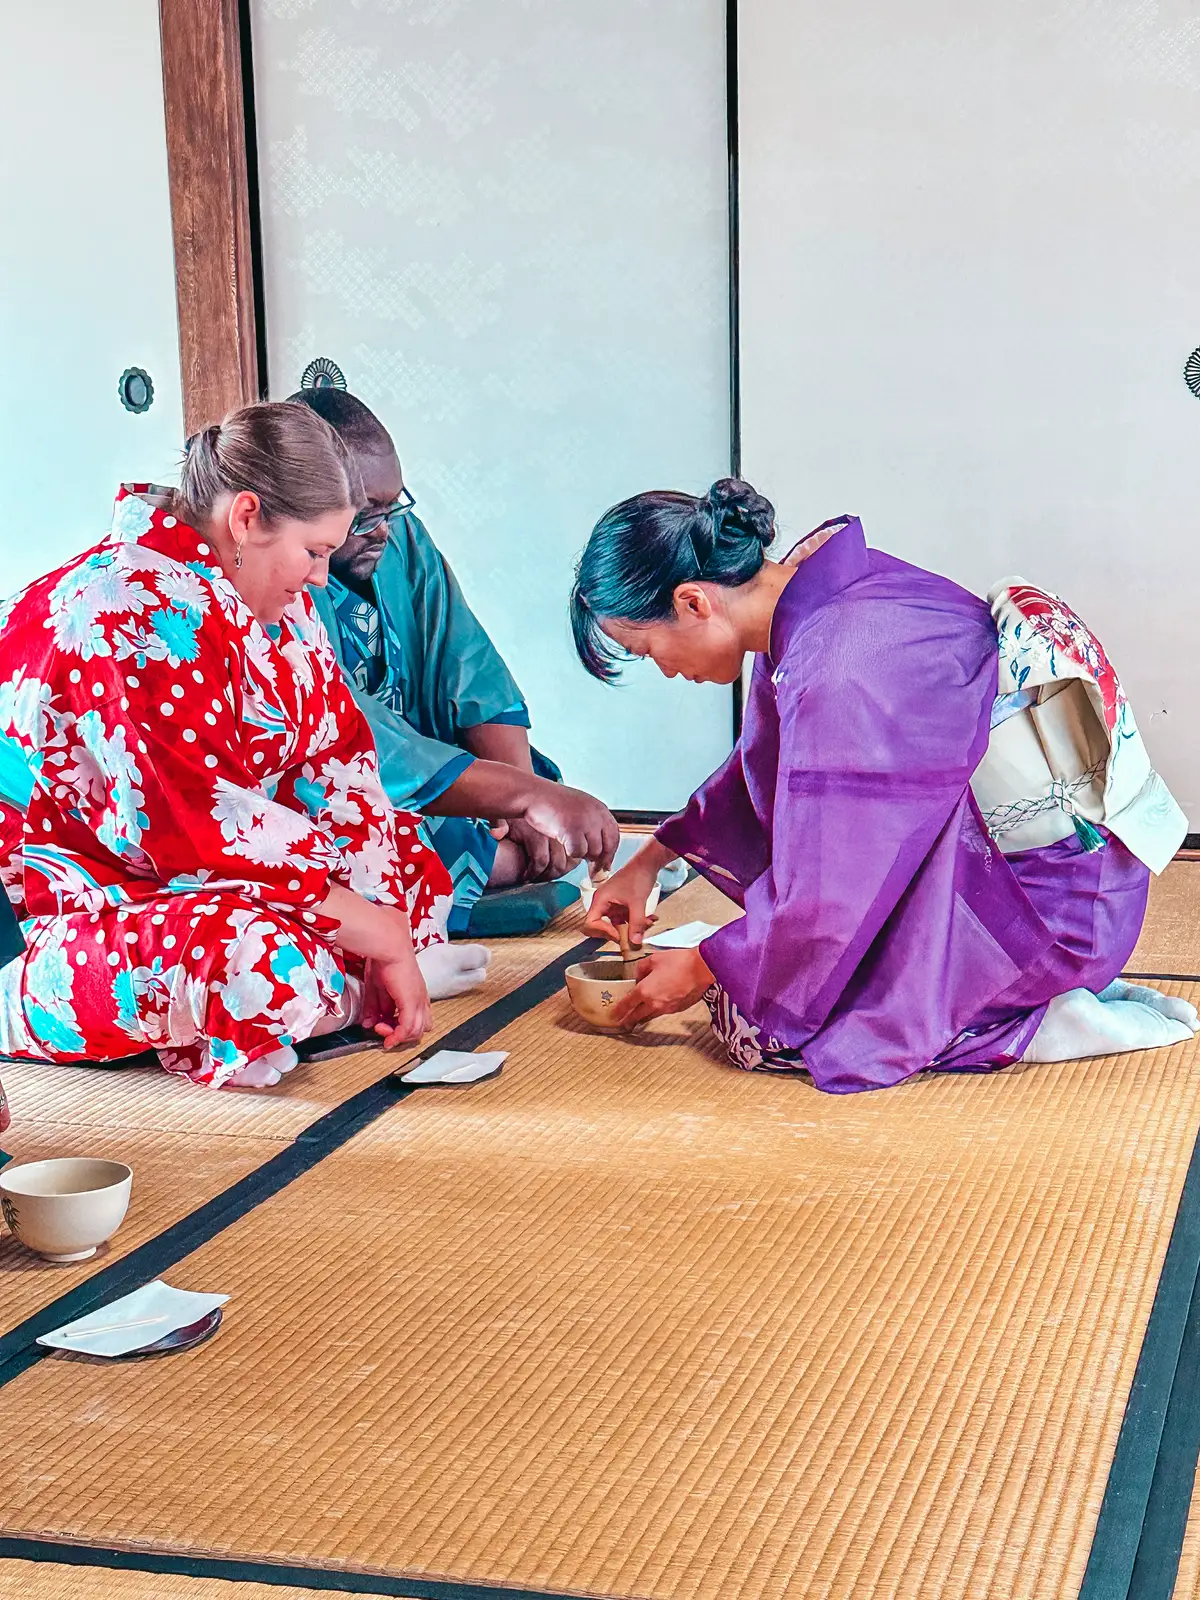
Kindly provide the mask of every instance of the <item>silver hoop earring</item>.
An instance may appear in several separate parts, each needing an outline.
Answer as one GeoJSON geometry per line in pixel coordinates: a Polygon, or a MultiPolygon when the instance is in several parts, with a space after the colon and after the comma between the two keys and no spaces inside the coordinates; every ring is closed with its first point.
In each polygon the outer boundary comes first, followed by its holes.
{"type": "Polygon", "coordinates": [[[243,555],[242,546],[239,542],[235,547],[235,568],[241,569],[243,562],[243,555]]]}

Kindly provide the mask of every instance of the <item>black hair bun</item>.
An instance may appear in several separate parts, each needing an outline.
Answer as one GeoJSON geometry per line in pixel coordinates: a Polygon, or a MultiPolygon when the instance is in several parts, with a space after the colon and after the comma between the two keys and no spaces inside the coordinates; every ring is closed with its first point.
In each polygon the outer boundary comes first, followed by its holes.
{"type": "Polygon", "coordinates": [[[773,543],[776,536],[774,505],[748,483],[737,478],[723,478],[713,483],[706,498],[713,517],[716,538],[740,537],[757,540],[764,549],[773,543]]]}

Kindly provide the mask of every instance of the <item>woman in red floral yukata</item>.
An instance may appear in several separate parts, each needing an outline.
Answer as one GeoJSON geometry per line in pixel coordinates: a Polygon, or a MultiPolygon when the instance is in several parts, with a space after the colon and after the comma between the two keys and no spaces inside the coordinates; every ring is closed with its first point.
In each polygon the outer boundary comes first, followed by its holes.
{"type": "Polygon", "coordinates": [[[443,942],[451,886],[443,865],[418,836],[416,818],[394,811],[381,786],[372,738],[344,682],[305,587],[321,583],[362,499],[357,471],[335,433],[313,411],[287,404],[262,404],[240,410],[189,441],[178,491],[126,485],[117,498],[111,533],[102,543],[26,589],[0,613],[0,870],[23,923],[27,951],[0,971],[0,1053],[13,1057],[110,1061],[155,1048],[165,1069],[205,1085],[270,1085],[297,1063],[293,1043],[359,1018],[390,1046],[417,1039],[431,1026],[430,1000],[480,981],[487,953],[443,942]]]}

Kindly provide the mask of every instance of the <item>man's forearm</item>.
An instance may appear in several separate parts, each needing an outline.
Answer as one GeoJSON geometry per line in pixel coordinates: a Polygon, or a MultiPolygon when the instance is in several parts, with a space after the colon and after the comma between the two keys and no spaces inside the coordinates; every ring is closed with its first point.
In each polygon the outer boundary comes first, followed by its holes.
{"type": "Polygon", "coordinates": [[[531,774],[533,769],[528,730],[522,726],[497,723],[485,723],[462,731],[462,742],[471,753],[485,761],[506,764],[531,774]]]}
{"type": "Polygon", "coordinates": [[[429,815],[477,817],[499,821],[523,816],[538,785],[544,781],[509,764],[487,759],[475,759],[440,795],[421,806],[429,815]]]}
{"type": "Polygon", "coordinates": [[[608,868],[619,844],[619,829],[608,808],[588,793],[526,773],[506,764],[476,759],[435,799],[424,803],[421,809],[433,815],[479,817],[495,822],[522,819],[532,830],[547,839],[559,840],[569,857],[588,860],[608,868]]]}

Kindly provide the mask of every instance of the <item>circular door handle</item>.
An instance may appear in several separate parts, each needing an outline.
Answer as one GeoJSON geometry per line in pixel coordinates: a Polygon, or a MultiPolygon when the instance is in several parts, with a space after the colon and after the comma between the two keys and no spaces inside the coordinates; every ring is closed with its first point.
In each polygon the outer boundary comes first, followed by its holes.
{"type": "Polygon", "coordinates": [[[149,374],[139,367],[130,367],[122,373],[118,386],[118,395],[122,405],[128,411],[139,414],[148,411],[154,400],[154,386],[149,374]]]}

